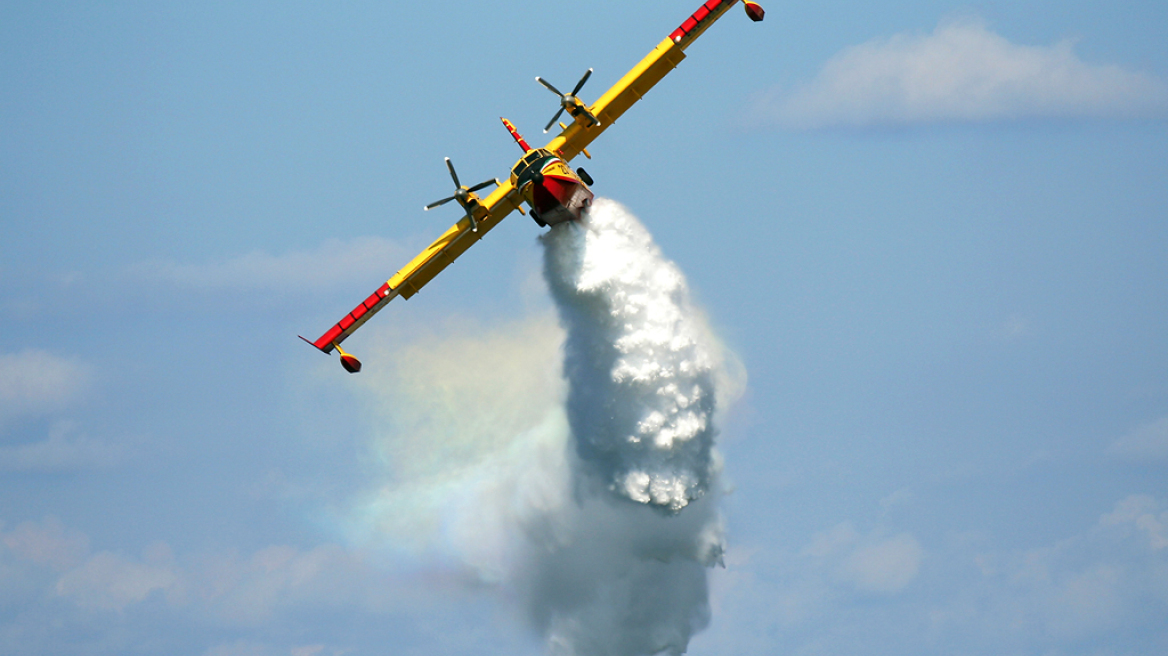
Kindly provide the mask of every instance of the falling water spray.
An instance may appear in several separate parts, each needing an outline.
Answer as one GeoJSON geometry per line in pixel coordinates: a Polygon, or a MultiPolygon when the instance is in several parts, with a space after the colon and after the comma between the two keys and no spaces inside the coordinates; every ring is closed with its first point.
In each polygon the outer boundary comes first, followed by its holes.
{"type": "Polygon", "coordinates": [[[707,626],[709,615],[706,568],[720,562],[723,546],[721,523],[711,491],[719,470],[713,448],[718,365],[713,340],[689,298],[685,280],[677,266],[665,259],[645,228],[622,205],[599,198],[583,222],[558,226],[545,235],[545,275],[565,331],[563,371],[568,385],[566,412],[570,429],[570,472],[574,503],[566,505],[551,538],[536,546],[529,584],[531,613],[547,637],[550,652],[558,656],[630,656],[660,653],[683,654],[692,635],[707,626]]]}
{"type": "Polygon", "coordinates": [[[559,326],[549,317],[528,318],[492,329],[455,323],[461,329],[432,339],[385,338],[377,360],[393,364],[364,374],[362,380],[379,413],[374,448],[388,478],[360,502],[350,524],[355,542],[383,541],[399,558],[460,563],[476,584],[497,585],[522,601],[524,616],[545,638],[550,656],[633,656],[684,653],[692,636],[709,624],[708,568],[721,562],[723,549],[714,414],[737,378],[725,376],[723,352],[691,302],[682,272],[664,257],[645,228],[621,205],[599,197],[583,221],[558,225],[543,236],[545,278],[558,314],[559,326]]]}

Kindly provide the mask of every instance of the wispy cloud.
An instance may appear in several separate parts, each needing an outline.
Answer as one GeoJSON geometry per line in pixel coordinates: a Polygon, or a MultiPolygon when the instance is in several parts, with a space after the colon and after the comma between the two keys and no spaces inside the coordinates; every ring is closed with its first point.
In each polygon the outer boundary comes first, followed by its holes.
{"type": "MultiPolygon", "coordinates": [[[[285,614],[299,617],[307,609],[378,613],[406,608],[405,598],[417,602],[427,594],[411,588],[408,595],[384,572],[366,559],[368,555],[328,543],[307,549],[274,544],[243,555],[233,551],[176,555],[167,543],[159,541],[148,544],[138,555],[104,550],[91,552],[89,536],[50,517],[37,521],[26,521],[7,531],[0,521],[0,579],[8,583],[15,577],[31,584],[22,590],[0,592],[0,601],[24,603],[32,613],[50,598],[67,601],[89,616],[100,617],[106,612],[127,613],[154,598],[173,612],[224,627],[253,627],[285,614]]],[[[298,647],[307,654],[330,653],[310,645],[298,647]]]]}
{"type": "Polygon", "coordinates": [[[905,533],[889,537],[878,531],[866,536],[858,534],[850,523],[845,522],[815,536],[810,544],[803,550],[802,555],[833,570],[835,580],[864,593],[894,594],[902,590],[917,577],[924,551],[920,544],[912,535],[905,533]]]}
{"type": "Polygon", "coordinates": [[[169,562],[139,562],[108,552],[100,552],[87,559],[81,566],[65,573],[57,582],[56,591],[58,595],[72,599],[79,606],[86,609],[123,611],[128,606],[141,602],[156,591],[165,593],[174,589],[178,584],[178,574],[169,562]]]}
{"type": "Polygon", "coordinates": [[[58,417],[61,413],[74,406],[92,386],[93,376],[92,368],[79,359],[59,356],[45,351],[29,349],[16,353],[0,355],[0,436],[3,432],[5,422],[23,417],[50,417],[51,421],[47,437],[37,441],[0,444],[0,471],[49,472],[101,468],[118,464],[128,452],[127,447],[92,438],[80,431],[76,422],[58,417]]]}
{"type": "Polygon", "coordinates": [[[1085,63],[1074,51],[1074,41],[1065,40],[1051,46],[1018,45],[991,31],[979,20],[963,20],[941,24],[929,36],[904,33],[846,48],[829,60],[814,80],[790,90],[777,90],[760,100],[756,110],[759,119],[797,128],[890,126],[944,123],[973,123],[1038,118],[1102,118],[1123,119],[1168,115],[1168,84],[1156,77],[1113,65],[1085,63]]]}
{"type": "Polygon", "coordinates": [[[1108,455],[1124,459],[1139,461],[1163,461],[1168,460],[1168,417],[1164,417],[1155,421],[1144,424],[1112,443],[1107,450],[1108,455]]]}
{"type": "Polygon", "coordinates": [[[816,535],[801,552],[768,547],[757,549],[748,560],[732,560],[729,571],[715,573],[715,591],[722,610],[710,641],[730,653],[792,653],[821,654],[868,652],[857,645],[881,643],[896,646],[876,653],[936,653],[939,645],[956,644],[969,653],[1069,653],[1087,643],[1116,645],[1125,653],[1152,653],[1163,640],[1163,623],[1168,601],[1168,502],[1149,495],[1133,494],[1117,501],[1111,510],[1077,532],[1046,544],[1017,548],[997,544],[992,534],[976,531],[935,535],[926,551],[910,533],[891,534],[887,526],[864,533],[846,521],[816,535]],[[871,603],[879,595],[883,603],[871,603]]]}
{"type": "Polygon", "coordinates": [[[57,420],[51,425],[47,438],[36,442],[0,447],[0,471],[53,472],[101,469],[114,466],[122,462],[130,453],[130,446],[123,444],[118,444],[79,433],[76,423],[65,420],[57,420]]]}
{"type": "Polygon", "coordinates": [[[41,521],[27,521],[18,525],[10,532],[0,531],[0,542],[15,557],[39,565],[45,565],[59,571],[73,568],[83,562],[89,551],[89,537],[79,531],[66,527],[54,517],[47,517],[41,521]]]}
{"type": "Polygon", "coordinates": [[[347,241],[329,239],[313,250],[292,251],[278,255],[257,251],[223,261],[195,264],[183,264],[166,261],[151,261],[138,264],[130,269],[129,276],[150,284],[174,286],[184,290],[266,292],[281,295],[297,291],[321,291],[349,281],[374,281],[386,279],[406,261],[407,251],[395,242],[376,237],[366,237],[347,241]]]}
{"type": "Polygon", "coordinates": [[[1100,521],[1101,527],[1124,526],[1135,529],[1146,536],[1148,545],[1154,552],[1168,548],[1168,508],[1161,511],[1161,504],[1152,496],[1139,494],[1132,495],[1117,503],[1114,511],[1103,516],[1100,521]]]}
{"type": "Polygon", "coordinates": [[[21,415],[40,414],[56,411],[74,401],[88,386],[92,376],[90,368],[78,359],[59,356],[38,349],[28,349],[15,353],[0,353],[0,421],[21,415]]]}

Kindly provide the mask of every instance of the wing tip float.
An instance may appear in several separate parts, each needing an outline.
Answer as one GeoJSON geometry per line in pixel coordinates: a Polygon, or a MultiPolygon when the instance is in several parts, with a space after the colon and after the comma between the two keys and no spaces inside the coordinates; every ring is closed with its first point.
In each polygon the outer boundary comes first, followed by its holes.
{"type": "MultiPolygon", "coordinates": [[[[362,364],[356,357],[342,350],[338,344],[333,342],[329,344],[329,350],[335,349],[339,354],[342,367],[351,374],[360,372],[362,364]]],[[[299,336],[300,339],[327,354],[329,351],[317,346],[317,344],[302,336],[299,336]]]]}
{"type": "Polygon", "coordinates": [[[744,1],[744,7],[747,14],[750,19],[755,22],[760,22],[764,20],[765,10],[757,3],[748,1],[744,1]]]}
{"type": "MultiPolygon", "coordinates": [[[[456,199],[466,215],[359,305],[316,340],[301,339],[327,355],[335,350],[345,371],[359,373],[362,362],[339,347],[342,342],[396,296],[408,299],[515,209],[523,213],[522,202],[529,203],[532,217],[540,227],[574,219],[590,205],[592,179],[580,169],[578,175],[567,163],[580,152],[591,158],[585,148],[685,57],[682,51],[739,0],[707,0],[656,48],[589,107],[576,96],[593,72],[590,67],[570,93],[564,94],[537,75],[536,81],[560,97],[560,107],[543,132],[548,132],[565,110],[573,121],[559,124],[563,131],[543,148],[533,149],[506,118],[502,121],[525,154],[513,168],[509,182],[491,179],[470,187],[462,186],[449,158],[444,159],[456,189],[454,195],[423,207],[426,211],[456,199]],[[474,193],[494,183],[497,187],[484,199],[474,193]]],[[[751,21],[762,21],[766,13],[758,3],[744,0],[744,9],[751,21]]]]}

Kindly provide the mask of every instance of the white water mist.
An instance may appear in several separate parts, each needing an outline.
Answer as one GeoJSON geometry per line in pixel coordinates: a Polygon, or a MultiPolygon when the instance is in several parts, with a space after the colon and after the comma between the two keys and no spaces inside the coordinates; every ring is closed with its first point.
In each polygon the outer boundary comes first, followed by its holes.
{"type": "Polygon", "coordinates": [[[374,403],[376,468],[385,478],[355,507],[349,529],[355,542],[387,548],[401,568],[412,562],[457,563],[471,586],[496,585],[521,602],[524,618],[544,637],[551,656],[633,656],[684,653],[692,636],[709,624],[708,567],[720,563],[724,541],[720,515],[714,411],[733,379],[724,375],[721,349],[690,301],[684,277],[631,214],[614,201],[599,199],[583,221],[557,226],[544,235],[544,274],[560,320],[538,315],[493,328],[454,322],[431,337],[419,337],[414,326],[394,334],[383,328],[382,350],[368,357],[382,365],[363,373],[360,384],[374,403]]]}
{"type": "Polygon", "coordinates": [[[647,231],[625,208],[608,199],[600,199],[582,224],[566,224],[546,235],[545,274],[566,331],[564,371],[569,387],[567,410],[577,452],[589,478],[630,500],[675,513],[708,491],[713,471],[715,361],[704,338],[707,333],[689,299],[684,277],[676,265],[665,259],[647,231]]]}
{"type": "Polygon", "coordinates": [[[709,623],[707,567],[720,562],[724,538],[711,487],[717,479],[717,463],[713,449],[717,358],[699,313],[691,304],[683,275],[660,251],[645,228],[622,205],[599,198],[581,223],[558,225],[545,236],[545,275],[566,333],[563,349],[572,458],[570,470],[575,503],[564,508],[549,539],[538,545],[527,577],[531,615],[547,637],[550,652],[557,656],[631,656],[660,653],[683,654],[691,637],[709,623]]]}

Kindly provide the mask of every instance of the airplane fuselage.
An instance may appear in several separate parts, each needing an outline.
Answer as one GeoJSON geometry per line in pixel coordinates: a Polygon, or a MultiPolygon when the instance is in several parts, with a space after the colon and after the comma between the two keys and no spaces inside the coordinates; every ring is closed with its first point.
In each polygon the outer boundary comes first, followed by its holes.
{"type": "Polygon", "coordinates": [[[551,225],[579,219],[582,212],[590,206],[594,197],[593,193],[577,173],[560,157],[548,149],[531,149],[512,168],[510,179],[512,186],[519,191],[530,206],[537,223],[551,225]]]}

